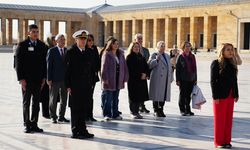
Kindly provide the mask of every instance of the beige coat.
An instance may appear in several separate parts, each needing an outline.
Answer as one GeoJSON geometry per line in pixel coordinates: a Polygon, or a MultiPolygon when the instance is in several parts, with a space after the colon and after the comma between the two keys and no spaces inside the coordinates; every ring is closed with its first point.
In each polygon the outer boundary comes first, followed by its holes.
{"type": "Polygon", "coordinates": [[[171,95],[171,83],[173,80],[173,74],[172,67],[170,61],[170,57],[168,54],[164,53],[165,57],[166,55],[167,62],[167,64],[162,55],[158,53],[153,53],[149,61],[149,68],[152,70],[150,74],[150,78],[149,95],[149,99],[155,101],[159,101],[163,102],[164,101],[170,101],[171,95]],[[161,60],[157,61],[156,57],[160,57],[160,59],[161,60]],[[164,99],[165,94],[166,94],[166,98],[164,99]]]}

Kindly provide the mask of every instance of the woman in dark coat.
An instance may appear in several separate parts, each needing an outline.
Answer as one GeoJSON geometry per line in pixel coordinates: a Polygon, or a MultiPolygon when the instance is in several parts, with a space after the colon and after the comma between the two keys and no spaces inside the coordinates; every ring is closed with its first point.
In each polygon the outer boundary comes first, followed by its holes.
{"type": "Polygon", "coordinates": [[[128,88],[129,101],[129,105],[132,116],[132,118],[136,119],[140,119],[144,118],[139,114],[139,104],[149,99],[148,92],[147,81],[148,67],[147,63],[145,59],[140,53],[140,47],[139,43],[135,42],[132,42],[128,48],[129,54],[126,59],[127,64],[129,73],[128,88]]]}
{"type": "Polygon", "coordinates": [[[183,50],[182,54],[180,54],[177,60],[176,67],[176,82],[177,86],[179,86],[180,93],[179,96],[179,106],[180,112],[182,116],[193,116],[194,114],[195,113],[191,112],[190,104],[191,98],[191,93],[193,89],[193,87],[197,82],[197,72],[196,61],[195,57],[191,52],[191,44],[188,42],[184,42],[182,46],[182,50],[183,50]]]}
{"type": "Polygon", "coordinates": [[[89,51],[91,53],[92,63],[95,66],[91,67],[93,68],[92,72],[93,82],[91,93],[91,97],[87,106],[86,114],[85,119],[85,121],[97,121],[93,116],[93,100],[94,102],[93,96],[96,83],[96,82],[100,81],[98,74],[98,72],[100,69],[100,65],[99,53],[97,47],[94,43],[94,36],[91,34],[89,34],[88,37],[86,47],[89,51]]]}

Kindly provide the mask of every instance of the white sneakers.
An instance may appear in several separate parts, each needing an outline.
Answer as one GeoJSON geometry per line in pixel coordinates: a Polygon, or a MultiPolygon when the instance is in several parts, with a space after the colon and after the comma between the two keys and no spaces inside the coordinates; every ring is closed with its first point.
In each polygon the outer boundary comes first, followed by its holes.
{"type": "Polygon", "coordinates": [[[111,118],[106,116],[106,117],[103,118],[103,121],[108,122],[106,121],[116,120],[120,120],[124,119],[120,116],[115,117],[117,118],[111,118]]]}

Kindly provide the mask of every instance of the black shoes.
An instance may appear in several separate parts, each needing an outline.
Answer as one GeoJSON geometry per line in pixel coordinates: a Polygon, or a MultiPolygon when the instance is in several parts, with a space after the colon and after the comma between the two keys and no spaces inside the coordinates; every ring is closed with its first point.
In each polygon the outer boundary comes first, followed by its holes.
{"type": "Polygon", "coordinates": [[[144,106],[139,108],[140,113],[150,113],[150,111],[145,108],[147,107],[144,106]]]}
{"type": "Polygon", "coordinates": [[[55,124],[57,123],[57,119],[52,119],[52,123],[55,124]]]}
{"type": "Polygon", "coordinates": [[[157,117],[166,117],[166,116],[163,111],[164,110],[159,110],[161,111],[155,111],[154,115],[157,117]]]}
{"type": "Polygon", "coordinates": [[[94,122],[98,121],[96,119],[92,117],[93,118],[88,119],[93,122],[94,122]]]}
{"type": "Polygon", "coordinates": [[[59,118],[58,121],[59,122],[69,123],[70,121],[63,117],[61,118],[59,118]]]}
{"type": "Polygon", "coordinates": [[[44,115],[42,116],[46,119],[50,119],[50,116],[48,115],[44,115]]]}
{"type": "Polygon", "coordinates": [[[194,113],[190,111],[191,112],[181,112],[181,116],[194,116],[194,113]]]}
{"type": "Polygon", "coordinates": [[[194,116],[194,113],[190,111],[188,114],[190,116],[194,116]]]}
{"type": "Polygon", "coordinates": [[[87,131],[84,132],[76,134],[74,134],[70,137],[72,138],[77,139],[84,139],[93,138],[94,136],[94,134],[92,134],[87,131]]]}
{"type": "Polygon", "coordinates": [[[181,112],[181,116],[186,116],[188,115],[184,112],[181,112]]]}
{"type": "Polygon", "coordinates": [[[32,128],[31,126],[31,131],[40,133],[43,132],[43,129],[42,129],[37,126],[33,126],[32,128]]]}
{"type": "Polygon", "coordinates": [[[24,133],[32,133],[32,131],[30,127],[28,126],[26,126],[24,130],[24,133]]]}
{"type": "Polygon", "coordinates": [[[232,145],[230,144],[224,144],[221,146],[225,149],[231,149],[232,147],[232,145]]]}
{"type": "Polygon", "coordinates": [[[24,133],[31,133],[35,132],[39,133],[43,132],[43,129],[39,128],[38,126],[34,126],[30,127],[31,126],[26,126],[24,130],[24,133]]]}
{"type": "Polygon", "coordinates": [[[216,148],[227,149],[231,149],[232,147],[232,145],[230,144],[222,144],[224,145],[220,145],[216,146],[216,148]]]}

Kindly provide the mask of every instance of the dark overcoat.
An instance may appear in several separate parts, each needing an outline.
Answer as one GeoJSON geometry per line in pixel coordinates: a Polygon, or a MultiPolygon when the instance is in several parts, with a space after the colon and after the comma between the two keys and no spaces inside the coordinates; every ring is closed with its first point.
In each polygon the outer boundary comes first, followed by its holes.
{"type": "Polygon", "coordinates": [[[129,100],[136,102],[141,102],[145,101],[149,99],[148,92],[147,80],[142,80],[141,77],[142,73],[148,74],[149,71],[148,66],[146,60],[140,53],[137,54],[133,52],[127,56],[126,60],[128,68],[129,75],[129,79],[127,84],[128,86],[128,90],[129,100]]]}
{"type": "Polygon", "coordinates": [[[91,94],[91,85],[92,87],[94,81],[92,80],[94,79],[92,76],[93,64],[91,63],[92,59],[91,56],[90,51],[86,50],[82,53],[79,48],[75,45],[73,45],[67,52],[65,57],[66,69],[65,78],[65,82],[66,88],[71,88],[71,95],[69,99],[69,105],[70,107],[74,107],[74,109],[85,109],[83,108],[86,104],[86,101],[90,98],[91,94]]]}

